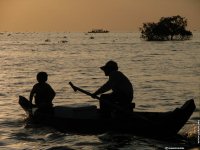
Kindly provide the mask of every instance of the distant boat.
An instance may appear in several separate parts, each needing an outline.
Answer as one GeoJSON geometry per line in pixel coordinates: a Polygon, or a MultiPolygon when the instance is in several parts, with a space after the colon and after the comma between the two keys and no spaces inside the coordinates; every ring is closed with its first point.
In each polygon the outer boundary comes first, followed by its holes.
{"type": "Polygon", "coordinates": [[[109,31],[108,30],[98,29],[94,29],[88,32],[89,33],[109,33],[109,31]]]}
{"type": "Polygon", "coordinates": [[[51,42],[51,40],[50,39],[46,39],[45,42],[51,42]]]}
{"type": "Polygon", "coordinates": [[[57,43],[67,43],[69,41],[65,40],[62,40],[57,43]]]}

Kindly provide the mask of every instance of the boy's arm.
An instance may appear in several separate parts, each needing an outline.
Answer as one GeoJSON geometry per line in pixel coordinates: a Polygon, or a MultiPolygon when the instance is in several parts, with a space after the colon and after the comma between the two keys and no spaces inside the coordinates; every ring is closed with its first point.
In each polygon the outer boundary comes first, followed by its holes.
{"type": "Polygon", "coordinates": [[[51,100],[53,100],[56,94],[56,93],[53,88],[49,85],[50,89],[51,100]]]}
{"type": "Polygon", "coordinates": [[[34,93],[35,95],[35,87],[34,85],[30,93],[29,99],[32,104],[34,93]]]}

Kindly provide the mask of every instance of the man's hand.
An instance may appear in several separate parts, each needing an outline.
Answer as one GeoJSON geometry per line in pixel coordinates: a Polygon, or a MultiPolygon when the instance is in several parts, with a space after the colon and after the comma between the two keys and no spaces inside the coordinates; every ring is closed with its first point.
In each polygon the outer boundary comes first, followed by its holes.
{"type": "Polygon", "coordinates": [[[95,94],[97,93],[92,93],[91,96],[92,98],[97,99],[99,97],[95,94]]]}

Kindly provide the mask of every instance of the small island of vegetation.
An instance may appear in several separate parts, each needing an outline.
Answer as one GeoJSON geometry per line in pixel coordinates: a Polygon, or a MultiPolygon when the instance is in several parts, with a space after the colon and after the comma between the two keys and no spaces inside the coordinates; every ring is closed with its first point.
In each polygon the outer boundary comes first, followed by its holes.
{"type": "Polygon", "coordinates": [[[167,17],[162,17],[158,23],[143,23],[143,27],[141,29],[140,27],[141,34],[141,38],[148,41],[160,41],[179,40],[189,40],[192,36],[192,32],[187,30],[186,31],[187,23],[187,19],[178,15],[177,16],[167,17]]]}

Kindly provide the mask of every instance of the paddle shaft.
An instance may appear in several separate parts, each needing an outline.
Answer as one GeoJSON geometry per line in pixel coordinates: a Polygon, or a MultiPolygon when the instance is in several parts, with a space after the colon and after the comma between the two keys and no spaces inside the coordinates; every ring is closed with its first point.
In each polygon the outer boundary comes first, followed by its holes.
{"type": "MultiPolygon", "coordinates": [[[[72,84],[74,83],[70,82],[69,83],[71,87],[72,87],[75,92],[78,91],[79,91],[87,95],[92,97],[93,95],[93,94],[76,86],[72,84]]],[[[100,97],[96,96],[93,98],[100,100],[100,97]]]]}

